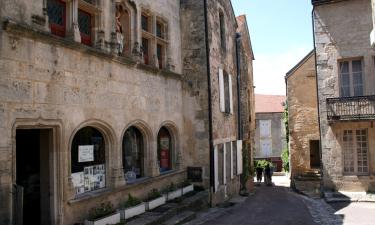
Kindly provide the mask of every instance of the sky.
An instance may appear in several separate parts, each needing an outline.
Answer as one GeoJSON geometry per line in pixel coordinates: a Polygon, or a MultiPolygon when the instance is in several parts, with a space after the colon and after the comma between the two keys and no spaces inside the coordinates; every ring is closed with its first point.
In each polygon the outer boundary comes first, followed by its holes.
{"type": "Polygon", "coordinates": [[[254,66],[254,72],[255,94],[266,94],[285,95],[285,75],[291,69],[313,49],[313,43],[311,13],[312,11],[311,0],[232,0],[232,2],[236,16],[246,14],[252,45],[255,57],[254,66]]]}

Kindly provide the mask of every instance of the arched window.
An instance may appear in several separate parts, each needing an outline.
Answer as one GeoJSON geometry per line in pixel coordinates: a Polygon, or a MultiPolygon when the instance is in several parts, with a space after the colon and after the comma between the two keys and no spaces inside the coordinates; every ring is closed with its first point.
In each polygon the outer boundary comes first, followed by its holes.
{"type": "Polygon", "coordinates": [[[87,192],[96,190],[105,187],[105,139],[100,131],[93,127],[84,127],[77,132],[74,137],[72,142],[71,151],[71,175],[76,194],[81,194],[87,192]]]}
{"type": "Polygon", "coordinates": [[[219,15],[219,25],[220,33],[221,47],[224,51],[226,47],[225,34],[225,23],[224,16],[223,12],[220,12],[219,15]]]}
{"type": "Polygon", "coordinates": [[[172,139],[170,134],[167,128],[163,127],[159,130],[158,137],[158,160],[160,168],[160,172],[164,172],[172,169],[172,139]]]}
{"type": "Polygon", "coordinates": [[[122,156],[123,162],[123,168],[125,176],[125,180],[128,182],[131,182],[135,180],[144,176],[144,149],[143,138],[142,134],[136,127],[132,126],[126,130],[125,134],[124,134],[122,146],[123,150],[122,156]]]}

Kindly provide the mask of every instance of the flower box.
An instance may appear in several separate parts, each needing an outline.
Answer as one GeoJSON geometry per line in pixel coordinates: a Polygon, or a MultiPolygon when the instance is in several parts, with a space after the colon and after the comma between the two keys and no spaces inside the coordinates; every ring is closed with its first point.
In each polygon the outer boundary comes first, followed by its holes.
{"type": "Polygon", "coordinates": [[[144,203],[142,203],[136,206],[123,209],[119,212],[121,212],[121,219],[128,219],[141,214],[145,212],[146,210],[146,204],[144,203]]]}
{"type": "Polygon", "coordinates": [[[177,189],[177,190],[170,192],[168,192],[167,197],[168,202],[169,200],[173,200],[174,199],[182,196],[182,189],[177,189]]]}
{"type": "Polygon", "coordinates": [[[161,196],[161,197],[154,199],[146,203],[146,210],[151,210],[160,206],[166,203],[166,196],[161,196]]]}
{"type": "Polygon", "coordinates": [[[116,224],[120,222],[120,212],[119,214],[118,212],[111,215],[106,216],[95,220],[85,220],[84,225],[103,225],[112,224],[116,224]]]}
{"type": "Polygon", "coordinates": [[[194,188],[193,184],[190,184],[190,185],[183,187],[182,192],[183,196],[184,195],[188,193],[193,191],[194,189],[194,188]]]}

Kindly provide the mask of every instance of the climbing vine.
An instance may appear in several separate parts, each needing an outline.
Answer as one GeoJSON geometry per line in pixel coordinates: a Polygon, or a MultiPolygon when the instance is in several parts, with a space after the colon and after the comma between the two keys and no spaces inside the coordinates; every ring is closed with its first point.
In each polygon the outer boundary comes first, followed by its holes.
{"type": "Polygon", "coordinates": [[[286,146],[283,150],[281,154],[281,155],[283,166],[284,171],[289,172],[289,147],[288,149],[289,143],[289,132],[288,115],[288,105],[286,100],[284,107],[283,120],[285,129],[286,141],[286,146]]]}

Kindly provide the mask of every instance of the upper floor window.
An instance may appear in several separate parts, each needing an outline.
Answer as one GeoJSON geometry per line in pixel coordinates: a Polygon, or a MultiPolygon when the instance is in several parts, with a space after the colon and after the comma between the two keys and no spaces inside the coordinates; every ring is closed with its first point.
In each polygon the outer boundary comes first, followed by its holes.
{"type": "Polygon", "coordinates": [[[219,69],[219,83],[220,103],[220,111],[222,112],[229,113],[233,113],[233,105],[232,88],[232,84],[231,75],[226,73],[221,69],[219,69]]]}
{"type": "Polygon", "coordinates": [[[219,14],[219,24],[220,28],[219,26],[220,32],[220,41],[221,47],[224,51],[226,47],[225,34],[225,24],[224,15],[221,11],[219,14]]]}
{"type": "Polygon", "coordinates": [[[357,60],[353,60],[343,61],[339,63],[340,75],[340,94],[342,97],[357,96],[362,96],[363,94],[363,73],[362,60],[358,59],[357,60]]]}
{"type": "Polygon", "coordinates": [[[50,25],[51,33],[58,36],[65,37],[66,29],[66,3],[60,0],[48,0],[47,5],[47,11],[50,25]]]}
{"type": "Polygon", "coordinates": [[[143,12],[141,17],[142,33],[142,48],[144,63],[148,65],[152,65],[157,67],[160,69],[164,69],[166,62],[166,51],[168,43],[167,38],[167,26],[163,19],[153,16],[148,12],[143,12]]]}
{"type": "Polygon", "coordinates": [[[78,11],[78,21],[81,38],[81,42],[84,44],[89,45],[91,45],[92,41],[92,18],[91,14],[87,12],[80,9],[78,11]]]}

